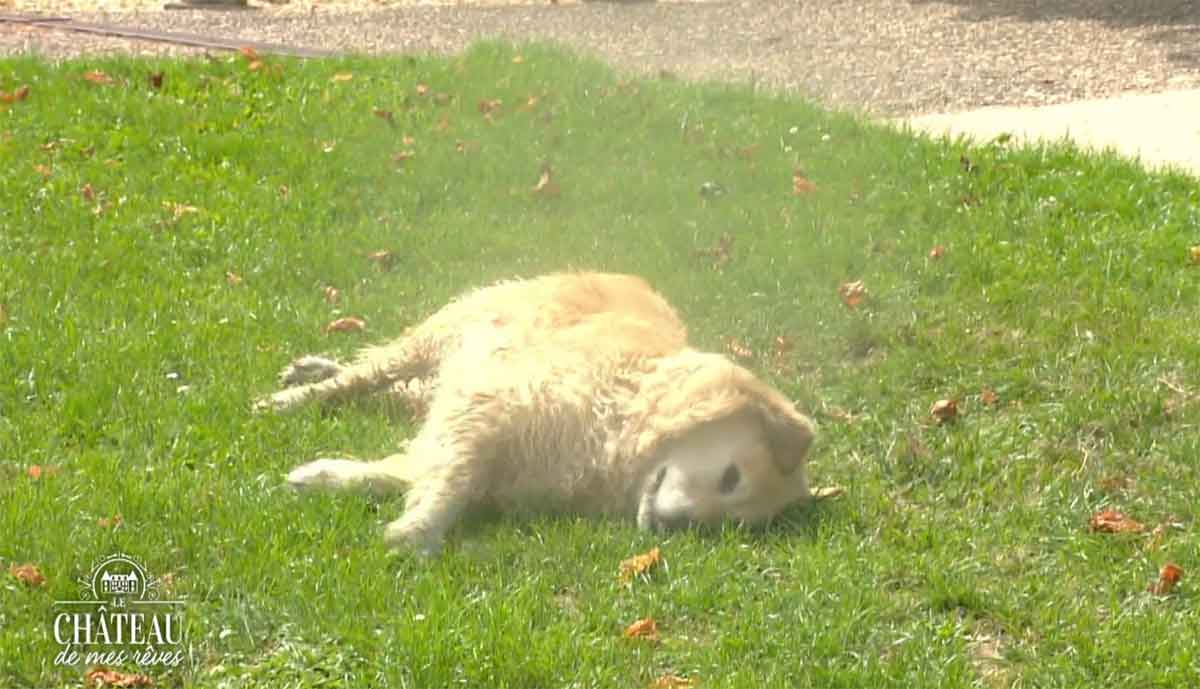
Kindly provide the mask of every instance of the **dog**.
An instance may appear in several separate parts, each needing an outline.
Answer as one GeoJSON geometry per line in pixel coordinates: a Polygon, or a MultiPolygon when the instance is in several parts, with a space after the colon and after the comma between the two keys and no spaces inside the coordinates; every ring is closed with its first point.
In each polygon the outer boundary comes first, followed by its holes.
{"type": "Polygon", "coordinates": [[[332,404],[369,394],[386,394],[424,413],[424,422],[403,451],[375,462],[325,458],[301,465],[288,473],[287,482],[295,488],[406,493],[403,514],[385,528],[387,544],[432,555],[467,508],[486,504],[500,510],[537,506],[576,513],[633,517],[642,529],[665,530],[731,519],[750,524],[763,524],[789,506],[810,499],[805,464],[815,433],[814,424],[783,395],[723,356],[689,348],[686,329],[673,308],[641,278],[629,275],[578,272],[503,282],[462,295],[391,343],[365,348],[348,366],[319,356],[301,356],[279,374],[283,389],[257,402],[259,411],[284,411],[309,402],[332,404]]]}

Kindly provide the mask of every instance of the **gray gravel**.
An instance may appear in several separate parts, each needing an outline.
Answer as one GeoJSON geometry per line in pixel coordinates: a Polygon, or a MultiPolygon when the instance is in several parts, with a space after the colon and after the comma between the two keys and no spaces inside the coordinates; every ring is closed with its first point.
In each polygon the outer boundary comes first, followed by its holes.
{"type": "MultiPolygon", "coordinates": [[[[1047,104],[1131,92],[1200,87],[1200,0],[950,0],[939,2],[888,0],[749,0],[734,2],[531,4],[517,6],[385,7],[357,10],[346,6],[228,11],[147,11],[106,13],[68,12],[75,19],[369,53],[454,52],[480,36],[553,39],[592,53],[626,70],[748,82],[808,94],[829,104],[889,116],[967,109],[987,105],[1047,104]]],[[[104,50],[130,50],[141,53],[188,52],[157,45],[0,25],[0,52],[34,51],[52,57],[104,50]]]]}

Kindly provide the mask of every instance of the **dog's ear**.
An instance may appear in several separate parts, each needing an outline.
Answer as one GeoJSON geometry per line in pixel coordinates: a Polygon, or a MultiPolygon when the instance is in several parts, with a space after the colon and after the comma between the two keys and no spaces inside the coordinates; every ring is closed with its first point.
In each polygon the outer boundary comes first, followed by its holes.
{"type": "Polygon", "coordinates": [[[815,439],[815,428],[813,422],[795,409],[794,405],[781,394],[757,380],[753,380],[747,391],[753,400],[751,405],[761,418],[775,463],[783,474],[791,474],[805,463],[809,449],[815,439]]]}
{"type": "Polygon", "coordinates": [[[802,467],[815,435],[814,423],[799,412],[785,396],[756,378],[752,373],[719,355],[685,350],[678,354],[660,359],[655,369],[641,383],[626,430],[631,452],[636,455],[651,453],[664,441],[681,436],[698,425],[750,411],[760,418],[768,438],[774,460],[783,474],[791,474],[802,467]]]}

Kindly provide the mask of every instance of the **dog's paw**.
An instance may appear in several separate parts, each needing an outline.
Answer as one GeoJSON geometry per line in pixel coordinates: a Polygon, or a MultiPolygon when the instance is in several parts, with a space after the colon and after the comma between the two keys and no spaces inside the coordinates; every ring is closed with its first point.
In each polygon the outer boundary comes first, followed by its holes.
{"type": "Polygon", "coordinates": [[[331,459],[318,459],[295,468],[287,475],[286,480],[290,487],[299,490],[326,489],[334,489],[343,488],[355,483],[360,480],[362,474],[361,463],[353,460],[331,459]]]}
{"type": "Polygon", "coordinates": [[[403,518],[389,523],[385,530],[384,540],[390,551],[394,553],[411,552],[423,557],[433,557],[441,551],[443,543],[442,534],[423,527],[403,518]]]}
{"type": "Polygon", "coordinates": [[[306,355],[295,360],[280,372],[279,379],[280,385],[286,388],[323,381],[336,375],[341,372],[341,366],[335,361],[322,357],[310,355],[306,355]]]}

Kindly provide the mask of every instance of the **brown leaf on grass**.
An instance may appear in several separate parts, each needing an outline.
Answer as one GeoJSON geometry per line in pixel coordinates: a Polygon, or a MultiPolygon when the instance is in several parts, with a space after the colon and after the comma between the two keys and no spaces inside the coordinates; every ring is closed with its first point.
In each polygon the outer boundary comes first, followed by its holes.
{"type": "Polygon", "coordinates": [[[622,560],[619,566],[619,578],[622,583],[629,583],[636,577],[646,574],[653,568],[660,564],[661,560],[660,548],[656,546],[647,552],[622,560]]]}
{"type": "Polygon", "coordinates": [[[29,478],[33,480],[38,480],[44,477],[48,478],[56,475],[60,473],[61,467],[54,465],[48,465],[44,466],[35,464],[28,467],[26,472],[29,478]]]}
{"type": "Polygon", "coordinates": [[[735,153],[738,158],[744,160],[751,160],[756,157],[761,148],[761,144],[753,144],[737,148],[735,153]]]}
{"type": "Polygon", "coordinates": [[[775,357],[781,357],[792,351],[793,347],[792,341],[786,336],[781,335],[775,337],[773,341],[773,350],[772,352],[775,357]]]}
{"type": "Polygon", "coordinates": [[[503,101],[499,99],[485,99],[478,102],[478,110],[480,114],[487,116],[497,112],[503,104],[503,101]]]}
{"type": "Polygon", "coordinates": [[[381,270],[386,271],[391,269],[395,262],[396,258],[394,253],[388,250],[380,250],[367,254],[367,258],[377,266],[381,270]]]}
{"type": "Polygon", "coordinates": [[[985,387],[980,394],[980,402],[986,406],[992,406],[998,402],[998,394],[993,390],[985,387]]]}
{"type": "Polygon", "coordinates": [[[155,72],[148,75],[148,82],[151,88],[155,90],[160,90],[163,84],[164,76],[164,72],[155,72]]]}
{"type": "Polygon", "coordinates": [[[415,84],[415,91],[416,95],[420,96],[424,96],[429,93],[429,89],[428,85],[421,83],[415,84]]]}
{"type": "Polygon", "coordinates": [[[99,70],[92,70],[84,73],[83,79],[93,84],[104,85],[112,84],[114,82],[113,78],[108,75],[104,72],[99,70]]]}
{"type": "Polygon", "coordinates": [[[936,245],[929,250],[928,257],[932,260],[936,260],[942,258],[944,255],[946,250],[943,245],[936,245]]]}
{"type": "Polygon", "coordinates": [[[227,284],[231,286],[237,286],[243,284],[243,278],[235,272],[231,271],[226,271],[225,276],[227,284]]]}
{"type": "Polygon", "coordinates": [[[253,60],[247,63],[247,70],[252,72],[261,70],[264,66],[264,63],[260,60],[253,60]]]}
{"type": "Polygon", "coordinates": [[[22,101],[26,99],[30,92],[30,88],[28,85],[24,85],[11,92],[0,92],[0,104],[9,104],[22,101]]]}
{"type": "Polygon", "coordinates": [[[238,49],[239,54],[248,61],[255,61],[260,59],[258,54],[254,48],[249,46],[243,46],[238,49]]]}
{"type": "Polygon", "coordinates": [[[85,200],[90,202],[94,200],[95,193],[93,188],[90,183],[86,183],[80,190],[81,195],[85,200]]]}
{"type": "Polygon", "coordinates": [[[930,415],[940,424],[951,422],[957,419],[958,413],[957,402],[953,399],[941,399],[934,402],[930,410],[930,415]]]}
{"type": "Polygon", "coordinates": [[[707,248],[695,249],[695,255],[707,257],[712,260],[713,268],[720,269],[730,261],[732,257],[732,247],[735,239],[731,234],[723,233],[718,239],[716,244],[712,247],[707,248]]]}
{"type": "Polygon", "coordinates": [[[340,292],[336,287],[330,286],[326,286],[323,291],[324,299],[327,304],[332,305],[336,305],[340,300],[340,292]]]}
{"type": "Polygon", "coordinates": [[[730,338],[725,342],[726,350],[737,359],[745,360],[754,358],[754,351],[737,339],[730,338]]]}
{"type": "Polygon", "coordinates": [[[1105,509],[1092,515],[1089,521],[1089,527],[1092,532],[1103,533],[1140,533],[1144,531],[1144,525],[1121,512],[1113,509],[1105,509]]]}
{"type": "Polygon", "coordinates": [[[843,283],[838,288],[838,295],[846,306],[851,309],[857,308],[865,299],[868,293],[863,280],[857,280],[843,283]]]}
{"type": "Polygon", "coordinates": [[[653,618],[647,617],[636,621],[631,624],[624,630],[623,635],[627,638],[636,638],[654,641],[658,640],[658,631],[656,622],[653,618]]]}
{"type": "Polygon", "coordinates": [[[843,496],[846,492],[845,488],[841,486],[826,486],[815,488],[811,491],[811,497],[815,500],[831,499],[843,496]]]}
{"type": "Polygon", "coordinates": [[[561,192],[559,185],[553,178],[553,170],[549,164],[544,164],[537,183],[532,191],[536,195],[545,198],[553,198],[559,196],[561,192]]]}
{"type": "Polygon", "coordinates": [[[363,319],[356,317],[345,317],[334,320],[324,327],[324,333],[343,332],[355,332],[364,330],[366,327],[366,323],[363,319]]]}
{"type": "Polygon", "coordinates": [[[180,219],[186,215],[199,213],[199,208],[186,204],[169,201],[162,201],[162,207],[170,212],[175,220],[180,219]]]}
{"type": "Polygon", "coordinates": [[[336,83],[348,82],[354,79],[354,75],[351,73],[336,73],[331,77],[330,81],[336,83]]]}
{"type": "Polygon", "coordinates": [[[1171,593],[1182,577],[1184,571],[1179,566],[1173,563],[1168,563],[1163,565],[1160,571],[1158,580],[1151,584],[1147,590],[1155,595],[1166,595],[1171,593]]]}
{"type": "Polygon", "coordinates": [[[45,178],[49,177],[53,174],[53,170],[48,166],[44,164],[34,164],[34,170],[40,174],[45,178]]]}
{"type": "Polygon", "coordinates": [[[402,144],[407,147],[411,147],[415,145],[415,138],[409,135],[404,135],[401,140],[402,144]]]}
{"type": "Polygon", "coordinates": [[[800,168],[795,168],[793,172],[793,191],[794,195],[804,195],[816,191],[816,185],[810,180],[806,176],[800,168]]]}
{"type": "Polygon", "coordinates": [[[290,195],[290,190],[287,185],[281,184],[278,188],[278,193],[282,199],[287,199],[290,195]]]}
{"type": "Polygon", "coordinates": [[[124,673],[101,666],[97,666],[86,671],[84,683],[86,687],[99,689],[105,687],[113,687],[122,689],[154,686],[154,680],[145,674],[124,673]]]}
{"type": "Polygon", "coordinates": [[[394,114],[392,111],[378,108],[374,108],[372,112],[377,117],[384,120],[390,124],[394,124],[394,114]]]}
{"type": "Polygon", "coordinates": [[[121,525],[123,523],[123,519],[122,515],[118,513],[113,515],[112,517],[104,518],[99,518],[97,521],[97,525],[103,528],[114,528],[121,525]]]}
{"type": "Polygon", "coordinates": [[[696,679],[679,676],[671,673],[666,673],[653,680],[649,686],[652,689],[684,689],[696,686],[696,679]]]}
{"type": "Polygon", "coordinates": [[[45,584],[46,579],[37,566],[30,563],[20,565],[12,564],[9,568],[9,574],[23,584],[32,587],[39,587],[45,584]]]}
{"type": "Polygon", "coordinates": [[[408,149],[396,153],[391,156],[391,162],[398,164],[402,164],[415,155],[415,151],[408,149]]]}

